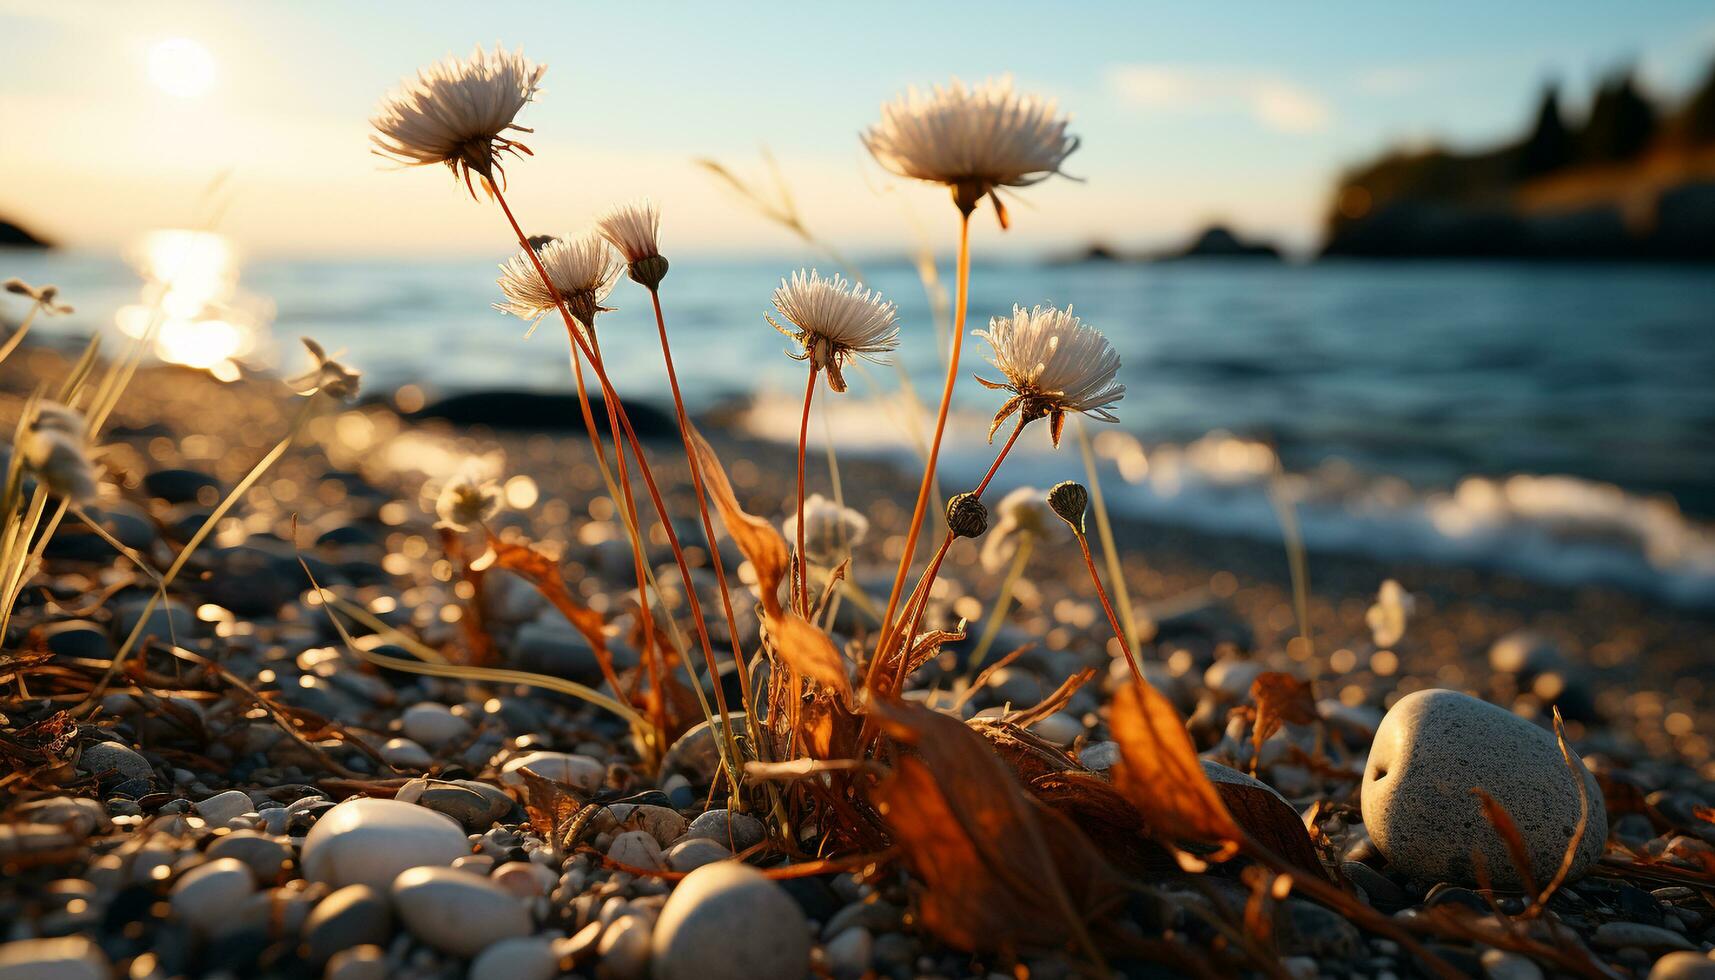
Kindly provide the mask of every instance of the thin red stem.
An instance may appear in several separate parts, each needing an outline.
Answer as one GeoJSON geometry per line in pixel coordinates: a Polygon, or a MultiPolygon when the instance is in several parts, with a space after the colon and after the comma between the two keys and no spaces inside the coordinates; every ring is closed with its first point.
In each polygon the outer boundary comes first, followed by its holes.
{"type": "MultiPolygon", "coordinates": [[[[938,456],[948,417],[960,359],[968,302],[970,257],[969,246],[970,214],[967,210],[961,216],[958,258],[954,327],[946,376],[935,427],[905,544],[882,623],[883,641],[889,635],[922,528],[937,467],[938,456]]],[[[880,660],[879,655],[872,663],[872,681],[874,665],[880,660]]]]}
{"type": "Polygon", "coordinates": [[[808,426],[817,379],[817,369],[813,362],[809,369],[800,427],[796,464],[796,577],[798,589],[798,603],[801,616],[808,618],[810,605],[805,548],[805,467],[808,426]]]}
{"type": "MultiPolygon", "coordinates": [[[[651,470],[632,425],[599,357],[594,354],[581,334],[562,297],[544,268],[498,187],[491,180],[488,185],[512,228],[519,243],[553,297],[573,341],[584,353],[601,386],[604,400],[614,406],[628,443],[638,461],[653,504],[663,525],[678,566],[695,627],[702,649],[724,730],[730,731],[730,716],[715,660],[688,565],[651,470]]],[[[732,778],[736,784],[739,775],[733,772],[732,778]]]]}
{"type": "Polygon", "coordinates": [[[1078,542],[1090,576],[1104,611],[1117,640],[1136,679],[1142,683],[1145,679],[1133,652],[1130,648],[1093,561],[1086,537],[1083,533],[1075,533],[1078,542]]]}
{"type": "Polygon", "coordinates": [[[691,427],[678,384],[658,290],[650,289],[650,293],[669,382],[704,532],[723,607],[731,648],[741,685],[741,700],[750,718],[755,719],[749,673],[738,631],[735,614],[708,505],[704,481],[691,438],[691,427]]]}

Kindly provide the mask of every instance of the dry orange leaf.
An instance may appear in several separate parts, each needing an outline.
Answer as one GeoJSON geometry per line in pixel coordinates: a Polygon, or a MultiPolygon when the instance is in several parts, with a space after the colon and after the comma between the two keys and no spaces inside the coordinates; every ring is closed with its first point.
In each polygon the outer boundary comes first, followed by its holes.
{"type": "Polygon", "coordinates": [[[782,611],[767,618],[767,627],[775,650],[790,667],[828,687],[840,696],[842,704],[852,705],[852,693],[844,659],[821,630],[794,613],[782,611]]]}
{"type": "Polygon", "coordinates": [[[1118,691],[1111,710],[1110,727],[1122,757],[1114,768],[1115,784],[1143,816],[1148,825],[1164,842],[1193,841],[1223,845],[1215,857],[1218,861],[1235,854],[1244,835],[1204,772],[1186,727],[1171,703],[1147,682],[1137,680],[1118,691]]]}
{"type": "Polygon", "coordinates": [[[578,602],[566,587],[557,562],[527,544],[506,542],[490,534],[488,544],[496,559],[491,566],[506,569],[526,579],[567,618],[591,645],[599,659],[606,663],[608,656],[604,631],[606,623],[600,614],[578,602]]]}
{"type": "Polygon", "coordinates": [[[740,506],[719,458],[699,432],[692,428],[691,435],[701,473],[709,496],[715,503],[724,527],[755,570],[765,611],[774,617],[780,613],[779,586],[789,567],[789,553],[784,539],[768,521],[748,513],[740,506]]]}

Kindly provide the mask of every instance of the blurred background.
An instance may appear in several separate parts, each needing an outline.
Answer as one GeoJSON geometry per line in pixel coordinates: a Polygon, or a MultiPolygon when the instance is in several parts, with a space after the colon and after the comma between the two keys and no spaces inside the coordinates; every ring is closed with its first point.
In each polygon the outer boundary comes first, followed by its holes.
{"type": "MultiPolygon", "coordinates": [[[[856,136],[906,86],[1011,73],[1021,89],[1058,99],[1083,142],[1068,172],[1010,200],[1011,232],[978,214],[970,326],[1019,304],[1069,304],[1113,339],[1125,360],[1121,426],[1096,426],[1114,505],[1142,518],[1278,539],[1271,493],[1295,500],[1311,547],[1492,567],[1558,584],[1606,583],[1691,608],[1715,606],[1715,10],[1705,2],[1450,4],[1379,11],[1372,5],[1158,9],[1135,4],[833,5],[555,4],[44,4],[0,0],[1,274],[59,285],[78,313],[40,326],[44,334],[137,333],[158,304],[167,314],[156,354],[225,379],[296,364],[295,337],[308,333],[339,349],[406,410],[462,392],[565,387],[564,339],[494,313],[496,265],[509,254],[507,230],[436,168],[398,174],[369,152],[367,117],[388,87],[432,59],[498,40],[549,66],[543,97],[523,114],[536,156],[510,168],[511,198],[533,233],[572,233],[612,202],[645,193],[664,203],[663,243],[674,269],[664,294],[691,406],[762,438],[793,439],[800,371],[762,318],[777,280],[801,265],[858,274],[900,305],[906,338],[899,360],[919,393],[939,387],[938,282],[920,275],[927,255],[948,279],[956,226],[942,192],[893,180],[869,161],[856,136]],[[761,212],[735,182],[813,232],[808,242],[761,212]]],[[[871,367],[811,431],[850,452],[909,454],[899,373],[871,367]]],[[[623,294],[602,325],[620,390],[640,400],[665,398],[648,311],[623,294]]],[[[968,383],[956,405],[953,469],[980,467],[990,398],[968,383]]]]}

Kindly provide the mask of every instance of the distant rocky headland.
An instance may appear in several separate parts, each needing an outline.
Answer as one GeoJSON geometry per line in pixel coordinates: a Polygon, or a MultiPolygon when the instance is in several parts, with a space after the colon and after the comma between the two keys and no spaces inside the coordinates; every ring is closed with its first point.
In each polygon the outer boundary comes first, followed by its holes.
{"type": "Polygon", "coordinates": [[[1103,243],[1094,243],[1082,251],[1062,258],[1062,263],[1157,261],[1170,261],[1207,258],[1228,259],[1234,258],[1280,260],[1280,250],[1272,244],[1262,241],[1242,239],[1229,228],[1221,224],[1212,224],[1181,246],[1151,253],[1130,253],[1103,243]]]}
{"type": "Polygon", "coordinates": [[[1325,255],[1392,257],[1496,257],[1578,259],[1715,260],[1715,73],[1713,69],[1701,87],[1677,108],[1662,107],[1639,89],[1629,72],[1614,75],[1601,85],[1583,119],[1568,119],[1555,86],[1543,92],[1531,129],[1519,138],[1472,153],[1434,147],[1391,151],[1344,174],[1337,185],[1327,224],[1325,255]]]}
{"type": "Polygon", "coordinates": [[[4,218],[0,218],[0,247],[46,248],[51,247],[51,243],[37,236],[25,228],[4,218]]]}

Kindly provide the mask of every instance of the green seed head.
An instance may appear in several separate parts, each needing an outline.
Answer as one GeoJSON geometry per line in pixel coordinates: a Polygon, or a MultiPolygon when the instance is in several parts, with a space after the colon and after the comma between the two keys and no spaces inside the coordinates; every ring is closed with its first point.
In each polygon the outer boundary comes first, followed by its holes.
{"type": "Polygon", "coordinates": [[[669,263],[663,256],[654,255],[632,262],[628,268],[629,278],[651,290],[657,289],[667,273],[669,263]]]}

